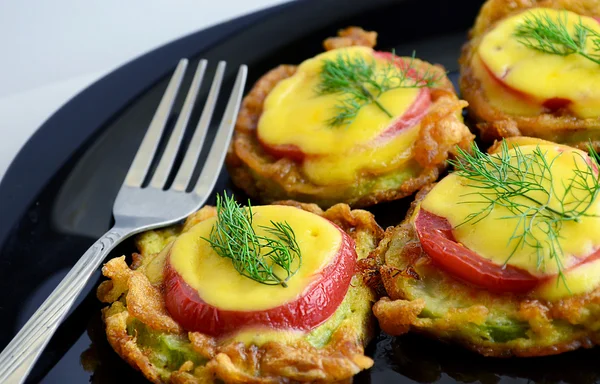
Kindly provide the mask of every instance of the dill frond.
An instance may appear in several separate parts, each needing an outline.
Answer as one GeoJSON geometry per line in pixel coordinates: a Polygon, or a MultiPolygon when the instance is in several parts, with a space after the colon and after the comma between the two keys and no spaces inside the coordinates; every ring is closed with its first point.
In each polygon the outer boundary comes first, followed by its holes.
{"type": "Polygon", "coordinates": [[[335,59],[329,59],[323,60],[320,75],[320,82],[316,90],[317,95],[339,94],[341,97],[333,112],[333,117],[327,120],[327,124],[332,127],[347,126],[353,122],[361,108],[369,104],[374,104],[385,114],[389,117],[394,117],[385,106],[380,103],[379,99],[383,93],[400,88],[413,88],[434,87],[443,76],[429,70],[422,72],[417,71],[414,64],[415,52],[408,62],[403,61],[401,65],[397,65],[398,57],[392,52],[392,59],[384,67],[378,67],[374,58],[368,59],[361,57],[351,57],[347,54],[341,53],[337,55],[335,59]]]}
{"type": "Polygon", "coordinates": [[[600,34],[596,31],[584,25],[580,16],[579,21],[574,25],[573,32],[568,29],[568,15],[566,11],[562,11],[555,21],[547,12],[541,15],[533,14],[528,15],[521,24],[517,26],[514,35],[519,43],[531,49],[553,55],[568,56],[573,54],[577,54],[595,63],[600,64],[600,34]],[[589,51],[587,47],[589,38],[592,41],[593,49],[589,51]]]}
{"type": "Polygon", "coordinates": [[[597,217],[588,213],[600,192],[600,180],[597,173],[600,157],[590,146],[590,157],[581,154],[584,166],[574,160],[574,169],[572,177],[559,183],[563,186],[556,191],[554,177],[551,171],[553,164],[562,153],[550,159],[539,146],[530,153],[523,153],[518,146],[509,151],[507,143],[503,141],[499,153],[490,155],[483,153],[474,144],[470,153],[459,148],[456,160],[450,161],[459,177],[463,178],[467,186],[474,187],[476,191],[468,194],[474,199],[463,202],[481,207],[466,217],[460,225],[475,224],[486,217],[497,207],[505,207],[511,213],[501,219],[516,219],[517,223],[509,239],[509,244],[514,244],[510,255],[505,264],[520,249],[527,246],[535,250],[537,258],[536,262],[538,269],[543,268],[546,261],[545,251],[556,264],[559,275],[564,280],[562,260],[563,252],[560,242],[563,224],[570,221],[580,222],[583,217],[597,217]],[[537,234],[534,229],[540,230],[537,234]]]}
{"type": "Polygon", "coordinates": [[[301,265],[302,258],[294,231],[287,222],[277,222],[271,221],[270,226],[260,226],[271,236],[261,236],[256,233],[252,225],[253,219],[252,208],[250,204],[245,208],[236,202],[233,196],[228,196],[225,192],[222,197],[217,194],[217,220],[211,231],[209,238],[204,238],[219,256],[230,259],[236,271],[245,276],[262,284],[287,286],[287,281],[297,272],[301,265]],[[276,272],[275,267],[280,267],[276,272]]]}

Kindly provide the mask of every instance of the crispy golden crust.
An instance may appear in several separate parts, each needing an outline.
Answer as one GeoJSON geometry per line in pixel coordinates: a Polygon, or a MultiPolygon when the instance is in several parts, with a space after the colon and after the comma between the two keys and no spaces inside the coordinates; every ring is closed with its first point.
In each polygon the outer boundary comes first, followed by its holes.
{"type": "Polygon", "coordinates": [[[161,383],[159,375],[143,352],[138,347],[135,341],[135,337],[129,335],[126,330],[127,322],[129,315],[125,309],[124,311],[108,316],[105,315],[110,311],[104,311],[104,320],[106,324],[107,336],[109,342],[115,351],[127,362],[141,371],[147,379],[154,383],[161,383]]]}
{"type": "Polygon", "coordinates": [[[600,149],[600,117],[583,119],[572,116],[566,111],[547,112],[535,117],[509,115],[491,106],[483,91],[480,81],[475,77],[471,63],[485,34],[501,20],[531,8],[542,7],[568,10],[581,15],[600,17],[600,1],[596,0],[488,0],[483,6],[469,35],[470,40],[463,46],[460,60],[460,88],[462,97],[469,102],[469,114],[480,131],[483,140],[488,141],[504,137],[523,136],[539,137],[551,141],[568,144],[585,150],[590,138],[596,150],[600,149]]]}
{"type": "MultiPolygon", "coordinates": [[[[319,383],[330,382],[346,382],[355,374],[372,366],[373,361],[364,355],[364,347],[372,332],[370,318],[365,318],[360,322],[344,320],[334,329],[330,339],[322,348],[315,347],[302,338],[288,344],[272,341],[259,346],[214,338],[197,332],[185,332],[169,315],[165,307],[162,291],[162,282],[151,284],[147,275],[154,259],[160,258],[160,245],[145,246],[148,251],[153,250],[154,254],[143,253],[137,256],[139,269],[131,269],[125,262],[125,256],[110,260],[103,268],[104,275],[110,278],[99,286],[97,293],[100,300],[112,304],[102,311],[109,343],[120,356],[154,383],[207,383],[219,380],[229,383],[254,383],[309,382],[319,383]],[[138,326],[132,331],[131,325],[140,323],[153,332],[153,341],[164,335],[176,338],[195,356],[188,359],[171,368],[168,362],[161,366],[151,359],[152,351],[139,342],[138,326]]],[[[350,209],[348,205],[339,204],[325,211],[313,204],[304,204],[291,201],[281,201],[279,205],[291,205],[325,217],[337,224],[353,237],[357,245],[357,252],[364,257],[373,250],[383,236],[383,232],[369,212],[350,209]]],[[[182,228],[186,230],[195,224],[216,214],[214,207],[205,207],[187,219],[182,228]]],[[[358,272],[350,289],[358,289],[368,293],[364,298],[368,301],[376,298],[363,283],[358,272]]],[[[156,236],[152,231],[141,235],[145,243],[156,236]]]]}
{"type": "Polygon", "coordinates": [[[376,44],[377,38],[377,33],[373,31],[366,31],[359,27],[350,27],[338,31],[338,36],[328,38],[323,42],[323,46],[326,51],[341,48],[353,46],[364,46],[373,48],[376,44]]]}
{"type": "MultiPolygon", "coordinates": [[[[364,175],[358,180],[348,185],[322,186],[311,183],[303,174],[301,165],[291,159],[283,158],[277,159],[265,152],[257,139],[257,128],[265,98],[278,82],[293,75],[295,71],[295,66],[284,65],[277,67],[260,78],[243,101],[234,136],[226,161],[229,173],[234,183],[249,195],[266,203],[282,199],[290,199],[315,203],[323,207],[328,207],[340,202],[346,203],[354,207],[364,207],[409,196],[423,186],[436,180],[448,157],[453,155],[456,145],[466,148],[474,137],[463,123],[459,113],[468,104],[458,99],[451,82],[446,76],[443,68],[415,59],[414,68],[419,72],[437,73],[441,78],[438,89],[433,90],[432,97],[433,104],[423,121],[419,136],[413,147],[414,159],[408,163],[409,177],[402,176],[401,170],[378,176],[364,175]]],[[[362,45],[371,46],[375,44],[376,33],[364,31],[355,27],[340,31],[340,37],[327,39],[324,44],[327,49],[352,45],[362,45]]]]}
{"type": "Polygon", "coordinates": [[[373,285],[382,284],[388,294],[374,305],[373,311],[384,331],[392,335],[397,335],[413,331],[456,342],[483,355],[500,357],[519,356],[537,356],[557,354],[583,347],[589,348],[600,342],[600,288],[584,295],[551,302],[509,294],[495,294],[469,285],[456,279],[436,266],[422,249],[412,223],[408,220],[419,203],[433,186],[428,186],[417,194],[405,221],[398,226],[389,228],[376,250],[363,263],[379,274],[380,281],[372,281],[373,285]]]}

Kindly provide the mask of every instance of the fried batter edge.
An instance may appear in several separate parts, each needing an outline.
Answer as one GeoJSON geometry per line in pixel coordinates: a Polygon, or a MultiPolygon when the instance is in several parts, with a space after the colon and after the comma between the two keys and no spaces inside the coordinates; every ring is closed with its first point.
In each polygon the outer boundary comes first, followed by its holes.
{"type": "MultiPolygon", "coordinates": [[[[259,347],[252,345],[247,346],[240,342],[218,343],[216,339],[196,332],[185,333],[169,315],[164,304],[161,285],[151,285],[144,273],[128,268],[124,256],[109,261],[103,268],[104,275],[112,279],[102,283],[97,293],[101,301],[113,303],[102,311],[109,343],[120,356],[154,383],[205,383],[217,379],[233,383],[275,383],[292,381],[305,382],[346,382],[355,374],[372,366],[373,360],[364,355],[364,347],[372,336],[373,326],[371,319],[365,319],[366,337],[359,334],[355,326],[343,320],[323,349],[315,348],[302,339],[290,345],[278,342],[269,342],[259,347]],[[127,323],[135,318],[154,330],[189,338],[193,350],[208,363],[196,366],[190,361],[186,361],[178,370],[171,372],[166,380],[158,368],[153,365],[136,343],[136,336],[127,334],[127,323]],[[138,308],[135,317],[130,308],[138,308]]],[[[355,239],[357,246],[369,251],[373,250],[383,236],[383,232],[369,212],[351,209],[346,204],[339,204],[325,211],[313,204],[305,204],[292,201],[279,201],[278,205],[291,205],[322,216],[337,224],[355,239]]],[[[182,228],[189,228],[198,222],[215,215],[214,207],[205,207],[187,219],[182,228]]],[[[352,284],[364,286],[359,272],[352,284]]]]}

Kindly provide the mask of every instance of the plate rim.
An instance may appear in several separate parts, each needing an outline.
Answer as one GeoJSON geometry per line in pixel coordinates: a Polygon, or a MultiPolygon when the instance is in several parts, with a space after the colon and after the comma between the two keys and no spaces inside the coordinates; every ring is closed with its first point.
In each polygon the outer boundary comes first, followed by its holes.
{"type": "Polygon", "coordinates": [[[0,180],[0,211],[4,215],[0,222],[0,247],[4,244],[14,225],[39,194],[76,152],[89,140],[94,138],[108,123],[146,91],[170,73],[176,66],[178,60],[172,61],[173,57],[193,57],[219,43],[241,32],[246,28],[286,9],[302,6],[316,0],[296,0],[273,6],[244,15],[189,34],[162,45],[125,63],[94,82],[72,97],[41,124],[20,149],[9,165],[4,175],[0,180]],[[62,132],[59,140],[55,137],[57,132],[62,132]],[[44,162],[40,163],[37,158],[43,158],[44,162]]]}

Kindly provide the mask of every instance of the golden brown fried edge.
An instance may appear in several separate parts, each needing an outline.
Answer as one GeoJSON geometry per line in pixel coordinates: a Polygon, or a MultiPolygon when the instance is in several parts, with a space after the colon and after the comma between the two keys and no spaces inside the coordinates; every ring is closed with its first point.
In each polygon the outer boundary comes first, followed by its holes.
{"type": "MultiPolygon", "coordinates": [[[[485,34],[500,21],[508,17],[532,8],[542,7],[568,10],[581,15],[596,17],[600,17],[600,0],[488,0],[482,7],[473,27],[469,33],[469,41],[463,46],[460,60],[460,77],[459,84],[461,95],[469,104],[469,115],[474,121],[481,134],[482,141],[490,141],[504,137],[523,136],[539,137],[551,141],[568,144],[575,147],[586,150],[589,142],[587,137],[581,137],[587,130],[600,128],[600,117],[594,118],[581,119],[559,111],[552,113],[545,113],[535,117],[517,116],[506,114],[490,105],[483,91],[480,81],[474,76],[473,69],[470,64],[485,34]]],[[[590,137],[593,146],[596,150],[600,150],[600,134],[596,134],[590,137]]]]}
{"type": "Polygon", "coordinates": [[[600,288],[586,294],[552,302],[542,301],[511,294],[499,295],[471,286],[456,279],[436,266],[431,259],[422,249],[417,235],[409,219],[419,204],[434,185],[429,185],[418,193],[404,221],[398,226],[388,228],[383,239],[370,257],[360,262],[361,266],[371,278],[371,284],[384,296],[372,307],[382,329],[390,335],[401,335],[411,331],[460,344],[467,348],[486,356],[503,357],[519,356],[524,357],[551,355],[582,348],[590,348],[600,343],[600,334],[597,330],[600,317],[600,288]],[[499,312],[511,315],[515,322],[526,325],[528,340],[522,339],[504,342],[484,340],[476,333],[472,331],[473,327],[482,327],[499,312]],[[460,303],[438,317],[432,316],[425,311],[432,304],[422,292],[427,292],[435,296],[442,297],[445,303],[456,301],[460,303]]]}
{"type": "MultiPolygon", "coordinates": [[[[313,184],[303,175],[301,165],[292,160],[284,158],[277,159],[264,151],[257,138],[256,133],[264,102],[269,93],[280,81],[293,75],[297,66],[282,65],[270,71],[260,78],[243,101],[236,125],[234,137],[226,159],[227,168],[234,184],[245,191],[249,195],[266,203],[282,199],[293,199],[317,204],[325,208],[339,202],[347,203],[353,207],[364,207],[409,196],[423,186],[436,180],[443,169],[448,156],[454,154],[457,145],[466,149],[474,138],[460,118],[460,112],[467,104],[458,98],[451,82],[446,76],[444,68],[415,59],[414,68],[420,73],[427,71],[440,76],[439,87],[431,91],[433,104],[427,116],[423,119],[419,136],[413,148],[414,166],[420,170],[417,176],[408,179],[392,187],[362,191],[360,186],[375,181],[377,177],[364,176],[359,182],[346,185],[325,186],[313,184]]],[[[367,32],[355,26],[339,31],[339,37],[325,39],[324,46],[327,50],[354,45],[374,47],[377,33],[367,32]]]]}
{"type": "MultiPolygon", "coordinates": [[[[318,349],[303,340],[291,345],[275,342],[269,342],[259,347],[234,342],[220,343],[214,338],[195,332],[186,333],[169,315],[165,308],[161,284],[152,284],[145,274],[136,269],[144,264],[146,255],[134,254],[133,270],[126,265],[124,256],[110,260],[103,268],[103,274],[110,278],[99,286],[97,294],[100,300],[112,304],[103,310],[103,318],[106,325],[107,338],[114,350],[133,367],[141,371],[153,383],[163,383],[160,373],[136,344],[136,337],[127,333],[127,323],[134,318],[154,330],[187,337],[196,353],[208,361],[205,365],[196,366],[190,361],[185,362],[177,371],[172,372],[168,383],[201,383],[212,382],[217,379],[230,383],[275,383],[291,381],[320,383],[325,382],[343,382],[362,370],[372,366],[373,361],[364,354],[364,347],[372,333],[372,319],[364,319],[364,324],[350,324],[346,320],[337,328],[324,348],[318,349]],[[359,337],[357,326],[367,330],[367,338],[359,337]],[[123,297],[127,305],[123,305],[123,297]]],[[[374,249],[383,236],[383,230],[377,225],[372,214],[361,210],[351,210],[346,204],[338,204],[325,211],[313,204],[304,204],[292,201],[283,201],[276,204],[294,206],[324,217],[338,225],[354,239],[358,249],[367,254],[374,249]]],[[[214,207],[205,207],[187,219],[183,226],[184,230],[216,214],[214,207]]],[[[357,271],[358,283],[363,286],[361,275],[357,271]]]]}

